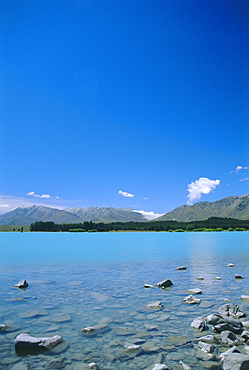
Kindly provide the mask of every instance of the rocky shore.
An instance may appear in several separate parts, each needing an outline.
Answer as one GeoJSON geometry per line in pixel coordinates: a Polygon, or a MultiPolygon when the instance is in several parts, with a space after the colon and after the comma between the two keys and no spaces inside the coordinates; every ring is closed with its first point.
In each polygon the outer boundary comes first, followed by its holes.
{"type": "MultiPolygon", "coordinates": [[[[176,292],[187,269],[186,265],[174,270],[180,275],[174,275],[174,280],[166,279],[159,282],[150,282],[142,283],[135,297],[137,309],[129,310],[129,295],[125,293],[125,288],[114,295],[104,293],[103,289],[90,292],[88,300],[86,295],[82,297],[82,303],[90,310],[82,314],[86,323],[84,327],[73,324],[73,316],[77,316],[77,307],[71,301],[71,309],[61,310],[60,314],[52,315],[54,307],[48,304],[43,307],[34,306],[31,299],[24,295],[15,300],[16,304],[24,303],[28,309],[22,310],[19,305],[19,325],[15,326],[7,320],[0,323],[0,333],[2,341],[2,347],[0,351],[0,369],[6,370],[55,369],[77,370],[84,369],[104,370],[115,369],[174,370],[194,370],[211,369],[230,370],[249,369],[249,324],[247,320],[249,296],[237,290],[237,299],[241,304],[236,304],[225,298],[221,305],[214,310],[212,302],[205,297],[205,279],[197,276],[195,280],[203,283],[202,287],[190,287],[176,292]],[[100,315],[103,307],[110,309],[111,314],[104,316],[100,315]],[[94,324],[91,318],[91,311],[100,318],[94,324]],[[161,299],[145,301],[147,295],[161,299]],[[76,333],[73,340],[71,333],[76,333]],[[27,324],[31,325],[27,332],[27,324]],[[123,301],[122,305],[117,303],[123,301]]],[[[35,288],[24,279],[13,286],[25,294],[35,288]]],[[[69,283],[73,292],[80,292],[81,281],[69,283]]],[[[51,282],[47,282],[51,287],[51,295],[56,286],[51,282]]],[[[241,278],[233,274],[235,280],[241,278]]],[[[64,304],[69,304],[64,296],[64,304]]]]}

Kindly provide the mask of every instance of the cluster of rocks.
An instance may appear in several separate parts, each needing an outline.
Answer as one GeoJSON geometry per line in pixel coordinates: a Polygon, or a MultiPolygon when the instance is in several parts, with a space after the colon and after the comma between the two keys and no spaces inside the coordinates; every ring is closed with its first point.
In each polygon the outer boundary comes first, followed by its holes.
{"type": "Polygon", "coordinates": [[[212,314],[206,317],[198,317],[191,322],[191,327],[200,331],[208,330],[210,325],[212,326],[213,334],[206,335],[197,339],[197,346],[204,353],[207,359],[217,361],[221,363],[222,369],[227,370],[232,370],[249,369],[249,346],[247,346],[249,338],[249,322],[241,321],[246,315],[244,311],[237,305],[230,303],[229,304],[225,304],[220,307],[217,314],[212,314]],[[223,352],[222,351],[225,347],[229,347],[229,349],[223,352]]]}

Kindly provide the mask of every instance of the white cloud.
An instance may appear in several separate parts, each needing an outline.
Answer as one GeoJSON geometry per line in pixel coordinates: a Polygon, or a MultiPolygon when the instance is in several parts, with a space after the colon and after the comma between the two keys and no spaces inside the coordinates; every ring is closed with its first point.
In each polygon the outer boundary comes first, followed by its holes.
{"type": "Polygon", "coordinates": [[[220,180],[211,180],[207,178],[203,177],[202,177],[197,180],[189,184],[187,189],[189,193],[187,197],[189,198],[188,203],[189,204],[191,204],[201,198],[202,194],[208,194],[213,190],[220,184],[220,180]]]}
{"type": "Polygon", "coordinates": [[[5,208],[10,207],[10,205],[8,204],[0,204],[0,207],[5,208]]]}
{"type": "Polygon", "coordinates": [[[54,198],[59,199],[61,199],[57,196],[52,196],[48,194],[44,194],[40,195],[36,194],[34,191],[30,191],[32,192],[27,193],[27,195],[32,196],[37,198],[48,199],[54,198]]]}
{"type": "Polygon", "coordinates": [[[246,167],[238,166],[236,168],[236,172],[238,172],[242,170],[248,170],[249,168],[249,167],[245,166],[246,167]]]}
{"type": "Polygon", "coordinates": [[[249,179],[248,177],[246,177],[244,178],[237,181],[239,181],[243,182],[244,181],[248,181],[249,179]]]}
{"type": "Polygon", "coordinates": [[[157,214],[152,211],[149,212],[141,210],[139,211],[135,210],[133,211],[141,214],[148,220],[152,220],[159,217],[163,215],[164,214],[157,214]]]}
{"type": "Polygon", "coordinates": [[[134,195],[130,193],[126,192],[120,190],[119,192],[118,190],[118,194],[123,196],[126,197],[130,198],[134,197],[134,195]]]}

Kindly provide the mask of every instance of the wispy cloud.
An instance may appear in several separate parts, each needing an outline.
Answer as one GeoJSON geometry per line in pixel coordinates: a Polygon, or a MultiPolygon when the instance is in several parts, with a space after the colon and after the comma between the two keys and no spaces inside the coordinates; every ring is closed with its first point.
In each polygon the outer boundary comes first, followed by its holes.
{"type": "Polygon", "coordinates": [[[220,184],[220,180],[211,180],[207,178],[203,177],[200,177],[199,179],[189,184],[187,189],[189,193],[187,197],[189,198],[188,203],[189,204],[193,204],[193,203],[201,198],[203,194],[208,194],[213,190],[220,184]]]}
{"type": "Polygon", "coordinates": [[[118,194],[123,196],[126,197],[130,198],[134,197],[134,195],[130,193],[120,190],[119,192],[118,190],[118,194]]]}
{"type": "Polygon", "coordinates": [[[44,194],[40,195],[37,194],[33,191],[27,193],[28,196],[32,196],[36,198],[49,199],[55,198],[56,199],[60,199],[60,197],[56,196],[52,196],[48,194],[44,194]]]}

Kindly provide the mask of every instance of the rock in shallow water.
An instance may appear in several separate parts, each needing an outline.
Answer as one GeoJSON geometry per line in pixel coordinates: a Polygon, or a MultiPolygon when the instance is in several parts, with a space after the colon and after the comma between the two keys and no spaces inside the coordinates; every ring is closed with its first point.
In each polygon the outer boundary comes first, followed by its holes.
{"type": "Polygon", "coordinates": [[[218,313],[222,315],[230,316],[237,319],[240,318],[245,317],[246,315],[244,311],[237,305],[231,304],[225,304],[221,306],[218,310],[218,313]]]}
{"type": "Polygon", "coordinates": [[[194,295],[190,295],[185,298],[183,300],[184,303],[192,305],[190,304],[197,304],[201,302],[201,299],[198,299],[193,296],[194,295]]]}
{"type": "Polygon", "coordinates": [[[217,314],[213,314],[209,316],[208,315],[207,320],[208,322],[213,325],[213,330],[219,333],[220,333],[225,330],[228,330],[236,334],[238,334],[242,333],[243,329],[243,324],[239,320],[223,315],[217,314]]]}
{"type": "Polygon", "coordinates": [[[204,317],[200,316],[198,317],[192,321],[191,326],[192,327],[199,330],[204,331],[206,328],[206,319],[204,317]]]}
{"type": "Polygon", "coordinates": [[[18,354],[30,354],[41,353],[43,352],[52,350],[55,346],[63,341],[62,337],[58,335],[52,336],[54,337],[44,337],[36,338],[38,337],[33,337],[26,333],[22,333],[15,338],[15,349],[18,354]]]}
{"type": "Polygon", "coordinates": [[[13,286],[16,287],[20,289],[26,289],[29,285],[26,280],[25,278],[24,280],[23,280],[13,286]]]}
{"type": "Polygon", "coordinates": [[[170,279],[166,279],[156,284],[159,288],[168,288],[172,286],[173,286],[173,284],[171,280],[170,279]]]}

